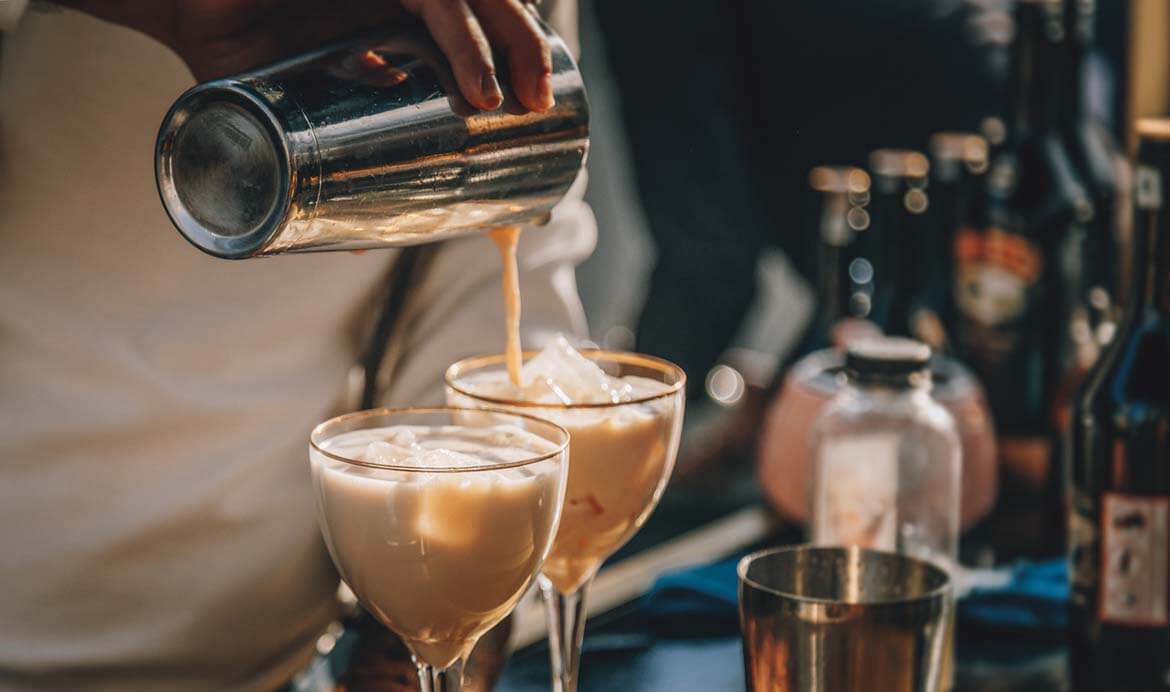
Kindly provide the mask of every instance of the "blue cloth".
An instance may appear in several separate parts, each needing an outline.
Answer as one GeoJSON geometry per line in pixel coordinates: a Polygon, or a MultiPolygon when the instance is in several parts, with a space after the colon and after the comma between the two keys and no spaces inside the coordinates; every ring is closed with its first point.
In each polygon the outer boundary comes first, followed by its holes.
{"type": "Polygon", "coordinates": [[[1067,563],[1063,558],[1042,562],[1021,562],[1010,566],[1010,580],[1002,586],[972,589],[958,604],[958,616],[961,622],[1005,629],[1043,631],[1063,630],[1067,624],[1067,605],[1069,594],[1067,563]]]}
{"type": "Polygon", "coordinates": [[[665,573],[656,580],[643,602],[643,611],[652,618],[699,617],[715,620],[738,620],[738,579],[735,567],[741,557],[737,556],[731,559],[698,567],[665,573]]]}
{"type": "MultiPolygon", "coordinates": [[[[974,588],[962,598],[958,607],[958,617],[962,623],[1013,630],[1050,631],[1063,629],[1067,622],[1068,585],[1066,564],[1063,558],[1039,563],[1021,562],[998,569],[1008,577],[1001,586],[974,588]]],[[[737,623],[737,582],[736,567],[740,556],[700,567],[666,573],[659,577],[641,604],[643,612],[650,620],[661,619],[700,618],[707,622],[737,623]]]]}

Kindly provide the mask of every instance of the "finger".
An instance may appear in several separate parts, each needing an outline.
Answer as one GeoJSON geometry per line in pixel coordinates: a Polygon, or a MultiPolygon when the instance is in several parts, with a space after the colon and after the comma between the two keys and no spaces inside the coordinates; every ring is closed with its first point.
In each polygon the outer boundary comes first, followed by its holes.
{"type": "Polygon", "coordinates": [[[548,42],[532,14],[517,0],[471,0],[471,5],[493,46],[498,50],[506,50],[512,86],[520,102],[530,110],[545,111],[552,107],[554,102],[551,86],[551,52],[548,42]]]}
{"type": "Polygon", "coordinates": [[[470,103],[479,109],[492,110],[502,105],[503,98],[497,79],[488,41],[478,21],[465,0],[406,0],[403,4],[405,8],[423,20],[441,50],[450,62],[461,92],[470,103]]]}

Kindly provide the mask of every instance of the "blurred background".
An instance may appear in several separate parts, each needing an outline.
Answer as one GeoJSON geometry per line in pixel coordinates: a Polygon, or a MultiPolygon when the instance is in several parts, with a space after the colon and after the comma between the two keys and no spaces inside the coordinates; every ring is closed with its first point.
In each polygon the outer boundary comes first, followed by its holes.
{"type": "MultiPolygon", "coordinates": [[[[879,146],[926,150],[931,133],[943,131],[978,131],[986,117],[1004,115],[1012,34],[1011,3],[1006,0],[900,0],[885,2],[695,3],[581,1],[581,63],[591,99],[593,133],[588,197],[601,229],[597,251],[577,274],[594,338],[606,346],[639,348],[682,363],[695,383],[722,359],[753,355],[754,374],[766,379],[792,347],[812,311],[816,229],[810,217],[809,169],[826,163],[865,166],[868,153],[879,146]]],[[[1127,3],[1104,2],[1098,9],[1098,38],[1090,94],[1092,109],[1120,137],[1125,103],[1127,3]]]]}
{"type": "MultiPolygon", "coordinates": [[[[768,458],[772,450],[803,431],[779,428],[765,413],[779,406],[781,385],[799,358],[822,347],[825,274],[823,232],[826,194],[810,185],[810,171],[819,166],[854,166],[877,177],[859,205],[873,221],[874,234],[897,255],[899,242],[888,228],[901,222],[882,217],[878,149],[894,152],[887,165],[900,166],[918,156],[933,169],[908,184],[924,199],[919,215],[928,232],[952,234],[953,201],[947,201],[942,133],[969,135],[983,142],[977,196],[986,197],[987,169],[1005,145],[1015,115],[1014,3],[1004,0],[901,0],[878,3],[822,2],[744,3],[584,0],[581,5],[581,63],[593,107],[588,196],[601,228],[596,253],[577,272],[593,338],[604,347],[635,349],[667,358],[685,367],[691,383],[686,436],[676,481],[654,525],[669,534],[760,498],[761,489],[785,517],[803,518],[768,481],[792,486],[792,505],[802,502],[801,461],[768,458]],[[687,486],[722,490],[690,496],[687,486]]],[[[1164,2],[1070,2],[1092,17],[1088,48],[1075,67],[1063,66],[1077,84],[1075,118],[1085,118],[1106,143],[1108,166],[1119,165],[1129,134],[1123,125],[1139,114],[1161,112],[1166,99],[1164,30],[1170,23],[1164,2]]],[[[1050,452],[1017,451],[1001,431],[999,451],[987,441],[979,479],[964,477],[975,495],[965,497],[964,525],[968,527],[997,504],[1034,506],[1045,502],[1050,452]]],[[[943,285],[936,349],[962,362],[959,380],[981,381],[966,370],[968,353],[955,340],[952,287],[943,285]]],[[[927,274],[955,262],[947,243],[920,251],[916,261],[927,274]]],[[[886,330],[932,341],[919,327],[893,326],[867,307],[864,316],[886,330]]],[[[1058,539],[1030,536],[1017,549],[1025,555],[1058,539]]],[[[1124,204],[1100,212],[1112,227],[1124,204]]],[[[1040,94],[1052,75],[1043,75],[1026,88],[1040,94]]],[[[638,541],[661,541],[653,526],[638,541]]],[[[989,415],[977,392],[972,407],[989,415]]],[[[1117,171],[1106,174],[1117,190],[1117,171]]]]}

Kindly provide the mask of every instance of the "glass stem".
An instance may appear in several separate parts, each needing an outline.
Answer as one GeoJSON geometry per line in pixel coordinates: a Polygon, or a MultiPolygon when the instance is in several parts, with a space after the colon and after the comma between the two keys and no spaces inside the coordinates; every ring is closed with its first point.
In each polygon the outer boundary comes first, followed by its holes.
{"type": "Polygon", "coordinates": [[[447,667],[442,669],[437,668],[416,658],[414,659],[420,683],[421,692],[461,692],[463,678],[464,658],[462,657],[447,667]]]}
{"type": "Polygon", "coordinates": [[[581,651],[586,616],[585,611],[586,596],[590,581],[586,583],[572,594],[561,594],[549,580],[541,575],[540,586],[546,605],[548,623],[553,692],[576,692],[581,651]]]}

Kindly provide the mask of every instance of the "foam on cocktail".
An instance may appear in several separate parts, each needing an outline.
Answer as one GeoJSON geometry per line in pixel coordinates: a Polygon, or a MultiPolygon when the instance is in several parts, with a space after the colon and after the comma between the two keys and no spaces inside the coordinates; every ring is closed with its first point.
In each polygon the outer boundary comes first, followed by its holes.
{"type": "Polygon", "coordinates": [[[578,352],[563,335],[556,335],[542,351],[522,366],[519,385],[515,384],[498,372],[486,372],[473,375],[460,381],[477,394],[499,399],[565,405],[624,403],[660,393],[668,389],[668,385],[654,380],[633,376],[615,377],[608,374],[596,363],[578,352]]]}
{"type": "Polygon", "coordinates": [[[320,445],[324,452],[385,468],[344,463],[314,451],[312,465],[327,543],[341,574],[364,605],[410,644],[414,652],[433,665],[445,666],[466,652],[466,647],[507,613],[529,585],[547,551],[557,517],[560,466],[556,463],[492,468],[557,452],[557,445],[515,426],[469,427],[455,426],[396,426],[343,433],[320,445]]]}
{"type": "MultiPolygon", "coordinates": [[[[520,385],[512,384],[502,370],[478,372],[458,381],[461,388],[475,395],[495,399],[551,404],[549,408],[525,409],[530,413],[561,425],[570,431],[569,477],[560,528],[543,572],[562,593],[572,593],[594,573],[603,560],[624,544],[643,523],[657,501],[667,480],[681,414],[681,397],[668,397],[639,401],[669,391],[670,385],[647,378],[609,375],[596,363],[576,350],[560,335],[522,367],[520,385]],[[604,404],[600,407],[570,408],[584,404],[604,404]]],[[[449,392],[450,403],[462,406],[474,406],[478,402],[456,392],[449,392]]]]}

